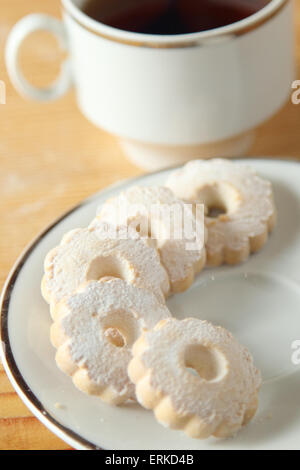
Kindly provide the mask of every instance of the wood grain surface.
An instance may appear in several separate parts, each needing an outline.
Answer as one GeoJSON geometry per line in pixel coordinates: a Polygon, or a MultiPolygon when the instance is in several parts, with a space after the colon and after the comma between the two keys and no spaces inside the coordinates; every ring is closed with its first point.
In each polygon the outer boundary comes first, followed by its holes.
{"type": "MultiPolygon", "coordinates": [[[[11,28],[24,15],[34,12],[45,12],[60,17],[60,0],[0,0],[0,79],[5,82],[7,89],[7,103],[0,106],[0,215],[1,222],[0,241],[0,281],[1,287],[16,258],[33,237],[54,219],[86,197],[116,181],[143,173],[126,161],[115,139],[86,121],[77,109],[73,90],[60,101],[49,104],[39,104],[23,100],[11,86],[4,64],[4,44],[11,28]]],[[[67,445],[56,437],[34,418],[15,393],[0,364],[0,449],[68,449],[67,445]]],[[[257,155],[300,158],[300,107],[289,102],[277,115],[259,128],[256,141],[248,156],[257,155]]],[[[41,86],[50,82],[56,75],[61,59],[55,40],[47,33],[34,33],[22,47],[22,66],[28,78],[35,84],[41,86]]],[[[295,20],[297,24],[297,47],[298,79],[300,79],[300,2],[297,0],[295,7],[295,20]]]]}

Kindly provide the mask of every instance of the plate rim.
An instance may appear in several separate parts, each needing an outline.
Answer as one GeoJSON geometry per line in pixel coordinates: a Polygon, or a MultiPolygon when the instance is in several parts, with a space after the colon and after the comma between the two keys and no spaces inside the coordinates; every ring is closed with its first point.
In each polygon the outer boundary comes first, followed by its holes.
{"type": "MultiPolygon", "coordinates": [[[[43,229],[25,248],[19,256],[11,269],[3,286],[0,301],[0,357],[5,371],[9,379],[17,394],[37,419],[58,437],[72,447],[78,450],[107,450],[97,446],[74,431],[61,423],[50,414],[44,407],[36,395],[27,384],[16,362],[11,348],[8,327],[8,321],[10,302],[15,284],[22,269],[31,254],[44,237],[62,221],[80,208],[87,205],[101,194],[122,186],[127,182],[136,182],[147,176],[153,176],[160,173],[176,169],[185,166],[181,164],[142,174],[136,177],[124,179],[113,184],[86,198],[81,203],[77,204],[57,218],[43,229]]],[[[233,157],[226,160],[239,160],[243,162],[251,161],[278,162],[290,164],[300,163],[297,157],[250,157],[233,157]]]]}

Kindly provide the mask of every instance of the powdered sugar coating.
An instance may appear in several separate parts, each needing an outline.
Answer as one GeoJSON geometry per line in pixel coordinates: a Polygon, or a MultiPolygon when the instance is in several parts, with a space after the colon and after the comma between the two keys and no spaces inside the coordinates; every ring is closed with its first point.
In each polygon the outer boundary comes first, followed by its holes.
{"type": "Polygon", "coordinates": [[[198,423],[198,429],[194,433],[193,437],[207,437],[212,434],[225,436],[237,431],[256,412],[258,391],[261,384],[261,377],[259,371],[255,368],[252,357],[247,349],[239,344],[231,334],[223,328],[215,326],[205,321],[190,318],[182,321],[173,318],[162,322],[152,330],[144,333],[142,337],[133,348],[134,357],[129,367],[130,376],[137,386],[137,399],[145,406],[144,399],[151,403],[149,407],[155,410],[158,417],[163,416],[161,420],[165,425],[170,422],[180,429],[189,428],[191,421],[198,423]],[[156,394],[152,404],[147,395],[150,389],[156,394]],[[191,368],[200,370],[200,374],[193,374],[191,368]],[[138,363],[138,370],[145,373],[135,373],[135,368],[138,363]],[[143,387],[143,382],[147,383],[147,387],[143,387]]]}
{"type": "Polygon", "coordinates": [[[51,335],[53,344],[59,349],[56,356],[58,365],[62,370],[73,377],[74,382],[82,391],[100,396],[109,403],[119,404],[130,398],[135,398],[134,387],[128,378],[127,369],[131,356],[131,346],[145,329],[154,327],[156,323],[163,319],[171,317],[167,307],[159,302],[154,294],[129,284],[119,279],[114,279],[104,282],[92,281],[83,286],[74,294],[59,305],[56,321],[52,327],[51,335]]]}
{"type": "Polygon", "coordinates": [[[206,216],[206,222],[208,229],[208,239],[207,246],[208,264],[217,265],[226,262],[234,264],[246,259],[251,252],[258,251],[265,243],[268,237],[268,232],[272,231],[276,221],[276,212],[271,183],[261,178],[249,167],[225,159],[191,161],[182,168],[173,172],[166,182],[166,186],[172,190],[176,196],[193,203],[204,202],[207,207],[219,206],[225,209],[225,213],[216,218],[206,216]]]}
{"type": "Polygon", "coordinates": [[[110,200],[99,209],[98,218],[91,224],[94,226],[103,221],[113,223],[129,225],[137,231],[158,249],[161,261],[168,273],[173,292],[184,291],[193,281],[194,275],[202,269],[206,261],[204,217],[195,219],[192,206],[186,205],[180,200],[174,196],[170,190],[164,187],[144,187],[134,186],[110,200]],[[187,238],[188,227],[192,230],[187,238]],[[189,249],[190,243],[194,244],[193,248],[189,249]]]}
{"type": "Polygon", "coordinates": [[[98,224],[97,227],[74,230],[65,235],[60,245],[49,253],[44,264],[45,274],[42,284],[42,291],[45,298],[48,302],[55,305],[73,293],[82,284],[91,280],[97,280],[108,276],[119,277],[139,287],[153,291],[159,300],[163,302],[169,291],[169,283],[167,273],[161,265],[159,257],[155,249],[146,245],[136,232],[125,227],[111,227],[107,224],[98,224]]]}

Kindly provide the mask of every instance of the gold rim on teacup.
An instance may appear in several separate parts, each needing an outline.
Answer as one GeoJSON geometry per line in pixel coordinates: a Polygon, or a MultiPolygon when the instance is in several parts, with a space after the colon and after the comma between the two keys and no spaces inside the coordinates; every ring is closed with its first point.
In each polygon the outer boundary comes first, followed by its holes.
{"type": "Polygon", "coordinates": [[[62,0],[64,11],[68,13],[76,23],[91,33],[108,40],[130,46],[150,48],[177,48],[198,47],[212,41],[228,37],[238,37],[255,30],[269,21],[281,11],[291,0],[272,0],[264,7],[252,15],[244,19],[226,26],[217,28],[211,30],[187,34],[169,35],[161,36],[128,32],[112,27],[99,22],[91,18],[75,5],[73,0],[62,0]]]}

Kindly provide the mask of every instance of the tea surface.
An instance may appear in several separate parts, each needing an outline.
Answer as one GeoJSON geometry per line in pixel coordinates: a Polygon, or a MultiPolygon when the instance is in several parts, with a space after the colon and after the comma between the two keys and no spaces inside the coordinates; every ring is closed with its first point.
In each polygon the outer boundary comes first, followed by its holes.
{"type": "Polygon", "coordinates": [[[246,18],[255,13],[268,4],[270,0],[88,0],[82,10],[90,17],[109,26],[128,31],[147,34],[168,35],[185,34],[209,30],[231,24],[246,18]]]}

